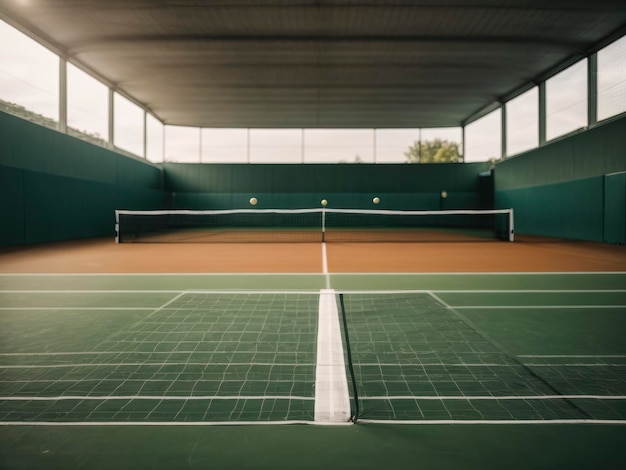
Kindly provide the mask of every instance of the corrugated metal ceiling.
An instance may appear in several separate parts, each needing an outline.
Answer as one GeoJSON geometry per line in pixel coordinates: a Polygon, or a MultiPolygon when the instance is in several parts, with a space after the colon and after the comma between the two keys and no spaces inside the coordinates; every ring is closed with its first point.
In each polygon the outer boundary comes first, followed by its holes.
{"type": "Polygon", "coordinates": [[[489,104],[564,63],[585,56],[607,40],[625,33],[626,1],[564,1],[510,0],[422,1],[166,0],[0,0],[1,16],[49,43],[70,61],[86,67],[114,87],[149,107],[164,123],[208,127],[369,127],[384,128],[456,126],[489,104]]]}

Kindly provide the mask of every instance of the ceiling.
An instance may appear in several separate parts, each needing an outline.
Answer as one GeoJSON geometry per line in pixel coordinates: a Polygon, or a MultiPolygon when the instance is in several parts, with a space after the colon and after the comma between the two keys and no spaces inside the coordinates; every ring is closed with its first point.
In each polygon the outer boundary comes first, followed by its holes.
{"type": "Polygon", "coordinates": [[[424,0],[418,1],[338,0],[0,0],[0,17],[43,40],[71,62],[87,68],[112,87],[144,105],[166,124],[210,127],[309,128],[389,128],[458,126],[482,109],[562,66],[585,56],[626,32],[626,2],[601,0],[424,0]]]}

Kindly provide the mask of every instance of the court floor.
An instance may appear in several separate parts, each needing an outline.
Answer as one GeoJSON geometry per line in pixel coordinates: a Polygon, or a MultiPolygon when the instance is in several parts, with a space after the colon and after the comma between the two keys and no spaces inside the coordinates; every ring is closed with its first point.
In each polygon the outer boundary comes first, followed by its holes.
{"type": "Polygon", "coordinates": [[[318,468],[406,468],[622,468],[626,462],[623,447],[626,430],[626,272],[419,273],[332,273],[330,262],[316,273],[173,273],[166,274],[100,273],[5,273],[0,275],[0,465],[4,468],[318,468]],[[324,413],[340,409],[357,422],[324,423],[324,413]],[[341,365],[342,377],[318,375],[328,365],[341,365]],[[320,352],[338,344],[341,352],[327,358],[320,352]],[[339,395],[323,395],[322,387],[329,384],[339,395]],[[325,330],[326,312],[337,329],[325,330]],[[332,298],[330,311],[322,307],[324,298],[332,298]]]}

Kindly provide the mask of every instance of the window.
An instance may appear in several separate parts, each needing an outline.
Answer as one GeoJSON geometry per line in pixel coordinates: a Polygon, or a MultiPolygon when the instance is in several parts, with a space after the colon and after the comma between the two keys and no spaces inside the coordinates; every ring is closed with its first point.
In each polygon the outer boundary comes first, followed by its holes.
{"type": "Polygon", "coordinates": [[[60,61],[57,55],[52,52],[6,23],[0,20],[0,109],[49,127],[57,128],[59,116],[59,67],[60,61]]]}
{"type": "Polygon", "coordinates": [[[373,129],[304,129],[304,163],[350,163],[373,162],[374,147],[373,142],[373,129]]]}
{"type": "Polygon", "coordinates": [[[207,163],[244,163],[248,162],[248,130],[240,128],[235,129],[219,128],[203,128],[201,136],[202,140],[202,162],[207,163]]]}
{"type": "Polygon", "coordinates": [[[539,133],[538,120],[538,89],[535,87],[530,90],[522,94],[506,103],[506,133],[507,155],[514,155],[538,146],[539,133]]]}
{"type": "Polygon", "coordinates": [[[302,163],[302,145],[303,131],[300,129],[251,129],[249,134],[250,142],[250,163],[302,163]]]}
{"type": "Polygon", "coordinates": [[[462,162],[462,130],[459,128],[427,128],[421,130],[422,147],[421,154],[421,163],[449,163],[462,162]]]}
{"type": "Polygon", "coordinates": [[[587,60],[582,60],[546,81],[546,139],[550,140],[587,126],[587,60]]]}
{"type": "Polygon", "coordinates": [[[376,129],[376,148],[375,159],[377,163],[408,163],[409,159],[406,155],[410,148],[420,141],[420,129],[412,128],[414,129],[376,129]]]}
{"type": "Polygon", "coordinates": [[[466,153],[464,159],[465,162],[469,162],[497,160],[501,157],[501,110],[498,109],[490,113],[466,126],[465,139],[466,139],[465,148],[466,153]]]}
{"type": "Polygon", "coordinates": [[[200,163],[200,129],[195,127],[173,126],[165,126],[165,161],[171,162],[200,163]]]}
{"type": "Polygon", "coordinates": [[[71,64],[67,64],[67,115],[68,133],[102,145],[108,143],[108,88],[91,76],[71,64]]]}
{"type": "Polygon", "coordinates": [[[625,36],[599,51],[597,56],[598,62],[597,78],[598,82],[598,109],[597,116],[598,120],[604,119],[626,112],[626,36],[625,36]]]}
{"type": "Polygon", "coordinates": [[[119,148],[143,157],[143,145],[144,111],[138,106],[116,92],[114,95],[114,145],[119,148]]]}
{"type": "Polygon", "coordinates": [[[157,163],[163,161],[163,154],[164,126],[160,121],[150,114],[148,114],[146,118],[146,156],[148,160],[157,163]]]}

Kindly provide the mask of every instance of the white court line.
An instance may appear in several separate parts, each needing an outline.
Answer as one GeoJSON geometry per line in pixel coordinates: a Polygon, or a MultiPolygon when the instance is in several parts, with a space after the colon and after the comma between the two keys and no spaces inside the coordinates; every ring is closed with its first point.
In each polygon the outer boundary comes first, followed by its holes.
{"type": "Polygon", "coordinates": [[[79,427],[83,426],[88,427],[113,426],[152,427],[160,426],[165,427],[196,426],[258,426],[269,425],[273,426],[280,425],[318,425],[320,424],[341,426],[354,424],[350,422],[332,423],[316,423],[315,421],[297,420],[288,420],[286,421],[187,421],[172,421],[168,422],[156,421],[104,421],[88,422],[50,421],[0,421],[0,426],[38,426],[61,427],[79,427]]]}
{"type": "Polygon", "coordinates": [[[581,425],[585,424],[606,425],[626,425],[626,420],[612,420],[590,419],[568,419],[524,420],[387,420],[359,419],[359,423],[370,424],[432,425],[461,425],[465,424],[470,425],[550,425],[554,424],[563,425],[581,425]]]}
{"type": "Polygon", "coordinates": [[[312,367],[316,364],[296,363],[246,362],[248,363],[230,362],[218,363],[210,362],[136,362],[134,363],[89,363],[67,364],[48,364],[40,365],[36,364],[18,365],[0,365],[0,369],[44,369],[67,368],[90,367],[135,367],[139,366],[144,367],[190,366],[200,366],[204,367],[219,366],[263,366],[312,367]]]}
{"type": "Polygon", "coordinates": [[[454,309],[527,309],[621,309],[626,308],[626,305],[520,305],[478,305],[466,306],[462,305],[458,306],[452,305],[447,305],[447,308],[454,309]]]}
{"type": "Polygon", "coordinates": [[[207,272],[185,273],[176,272],[168,273],[143,273],[139,272],[137,273],[0,273],[0,277],[123,277],[128,277],[132,276],[139,277],[161,276],[184,277],[201,277],[199,276],[213,277],[234,276],[232,277],[249,276],[311,276],[320,275],[315,273],[292,273],[288,272],[282,273],[223,273],[207,272]]]}
{"type": "Polygon", "coordinates": [[[545,355],[528,354],[524,355],[517,355],[517,357],[534,358],[626,358],[626,354],[621,354],[599,355],[583,355],[579,354],[559,355],[545,355]]]}
{"type": "Polygon", "coordinates": [[[563,399],[572,400],[580,399],[591,400],[626,400],[626,396],[622,395],[538,395],[536,396],[369,396],[359,397],[359,399],[366,400],[411,400],[420,401],[424,400],[433,401],[457,401],[461,400],[474,401],[484,400],[489,401],[518,400],[559,400],[563,399]]]}
{"type": "Polygon", "coordinates": [[[96,290],[92,289],[88,290],[31,290],[33,289],[25,290],[14,290],[0,290],[0,294],[6,293],[11,294],[29,293],[30,294],[109,294],[162,294],[160,293],[167,294],[180,293],[186,291],[181,289],[175,290],[112,290],[114,289],[108,290],[105,289],[101,290],[96,290]]]}
{"type": "MultiPolygon", "coordinates": [[[[214,351],[180,350],[174,351],[128,351],[120,350],[112,351],[108,350],[106,351],[80,351],[58,352],[0,352],[0,356],[47,356],[80,355],[150,355],[195,354],[205,355],[214,353],[214,351]]],[[[626,358],[626,354],[588,355],[590,354],[546,354],[542,355],[532,354],[521,354],[515,356],[521,358],[626,358]]],[[[387,365],[394,366],[403,365],[400,363],[361,363],[361,365],[387,365]]],[[[265,353],[257,351],[237,351],[236,354],[250,354],[254,353],[265,354],[273,354],[274,352],[265,353]]],[[[433,365],[457,365],[455,364],[433,363],[433,365]]],[[[459,365],[469,365],[465,363],[459,363],[459,365]]],[[[233,351],[228,351],[228,353],[233,353],[233,351]]],[[[420,365],[418,362],[414,365],[420,365]]]]}
{"type": "Polygon", "coordinates": [[[208,290],[198,289],[189,289],[182,291],[182,294],[218,295],[230,295],[234,294],[239,295],[316,295],[319,293],[319,289],[315,288],[316,289],[310,289],[278,290],[242,290],[232,289],[228,290],[224,289],[212,289],[208,290]]]}
{"type": "Polygon", "coordinates": [[[52,311],[56,310],[73,311],[126,311],[130,310],[135,311],[152,311],[155,307],[0,307],[0,311],[52,311]]]}
{"type": "MultiPolygon", "coordinates": [[[[75,352],[53,352],[35,353],[31,352],[19,353],[0,353],[0,356],[49,356],[80,355],[89,355],[112,354],[117,355],[121,354],[136,355],[158,355],[197,354],[201,355],[220,354],[243,354],[247,355],[262,354],[277,354],[277,351],[261,352],[257,350],[246,351],[240,350],[235,351],[229,350],[212,350],[208,351],[186,350],[156,351],[97,351],[75,352]]],[[[176,344],[180,344],[180,341],[169,341],[166,343],[176,344]]],[[[197,345],[197,341],[190,341],[186,341],[197,345]]],[[[133,342],[127,341],[127,343],[136,343],[141,341],[133,342]]],[[[240,343],[237,341],[229,341],[232,343],[240,343]]],[[[214,341],[220,343],[225,341],[214,341]]],[[[153,343],[158,341],[150,341],[153,343]]]]}
{"type": "MultiPolygon", "coordinates": [[[[187,422],[179,421],[166,422],[158,421],[121,421],[117,422],[99,421],[94,422],[42,421],[0,421],[0,426],[34,426],[57,427],[103,427],[118,426],[147,427],[155,426],[168,427],[193,426],[228,426],[301,425],[327,425],[350,426],[352,422],[330,423],[319,423],[314,421],[298,420],[288,421],[191,421],[187,422]]],[[[626,420],[569,419],[535,420],[382,420],[360,419],[358,423],[370,424],[415,425],[536,425],[626,425],[626,420]]]]}
{"type": "Polygon", "coordinates": [[[320,291],[318,328],[314,418],[317,423],[325,423],[348,422],[351,416],[349,392],[345,368],[343,346],[341,336],[338,310],[334,291],[329,289],[320,291]]]}
{"type": "MultiPolygon", "coordinates": [[[[318,289],[302,290],[266,290],[218,289],[175,289],[171,290],[153,289],[149,290],[143,289],[134,290],[130,289],[87,289],[83,290],[77,289],[40,290],[30,289],[0,289],[0,294],[22,294],[26,293],[35,294],[161,294],[195,293],[218,294],[233,293],[248,294],[279,293],[305,293],[318,292],[318,289]]],[[[387,289],[381,290],[372,289],[370,290],[338,290],[337,292],[349,294],[426,294],[430,292],[436,293],[467,294],[530,293],[626,293],[626,289],[403,289],[391,290],[387,289]]],[[[329,276],[326,244],[322,243],[322,267],[323,275],[329,276]]]]}
{"type": "MultiPolygon", "coordinates": [[[[486,363],[354,363],[354,366],[387,367],[469,367],[504,367],[508,368],[513,367],[509,364],[493,363],[494,364],[486,363]]],[[[604,362],[602,363],[524,363],[525,366],[540,367],[626,367],[626,363],[619,363],[613,364],[604,362]]]]}
{"type": "Polygon", "coordinates": [[[597,274],[606,275],[626,275],[626,271],[591,271],[569,272],[547,271],[545,272],[413,272],[395,272],[391,273],[387,272],[370,272],[366,273],[360,272],[353,272],[335,273],[338,275],[363,276],[379,275],[404,276],[420,276],[424,277],[439,276],[498,276],[502,275],[513,276],[539,276],[546,275],[551,276],[555,275],[559,276],[564,275],[593,275],[597,274]]]}
{"type": "Polygon", "coordinates": [[[432,293],[443,294],[474,294],[488,294],[531,293],[547,293],[545,294],[556,293],[626,293],[626,289],[590,289],[586,290],[570,289],[559,289],[555,290],[551,289],[491,289],[487,290],[483,289],[470,290],[446,289],[383,289],[378,290],[372,289],[370,290],[336,290],[337,293],[354,294],[364,295],[365,294],[374,294],[376,295],[389,294],[393,295],[398,294],[428,294],[432,293]]]}
{"type": "Polygon", "coordinates": [[[258,396],[163,396],[153,396],[147,395],[139,396],[137,395],[133,396],[48,396],[44,397],[34,396],[30,397],[26,396],[19,397],[19,396],[0,397],[0,401],[72,401],[80,400],[103,401],[117,401],[121,400],[126,401],[133,400],[165,401],[220,400],[231,400],[235,401],[248,400],[293,400],[314,401],[315,397],[270,395],[258,396]]]}
{"type": "Polygon", "coordinates": [[[318,294],[319,289],[313,288],[308,290],[303,289],[293,290],[273,290],[227,289],[189,289],[167,290],[0,290],[0,294],[4,293],[11,294],[21,294],[25,293],[36,294],[214,294],[218,295],[225,294],[318,294]]]}

